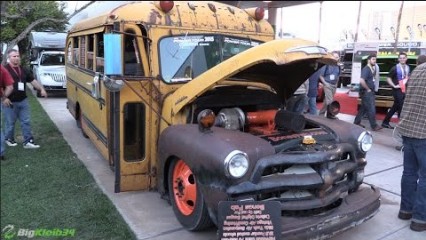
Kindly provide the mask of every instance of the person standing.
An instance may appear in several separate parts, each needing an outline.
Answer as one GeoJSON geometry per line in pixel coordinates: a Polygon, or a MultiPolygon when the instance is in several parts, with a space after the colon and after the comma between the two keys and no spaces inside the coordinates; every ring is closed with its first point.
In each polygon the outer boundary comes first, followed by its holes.
{"type": "Polygon", "coordinates": [[[11,103],[9,106],[4,108],[5,126],[5,141],[8,146],[18,146],[14,139],[15,131],[15,124],[17,119],[19,119],[23,135],[23,147],[29,149],[39,148],[40,146],[35,143],[31,130],[30,121],[30,110],[26,92],[26,83],[31,83],[34,88],[40,91],[41,96],[47,97],[46,91],[38,81],[34,79],[30,71],[21,67],[19,62],[21,61],[19,51],[13,49],[8,52],[9,63],[5,67],[11,75],[14,80],[14,88],[12,93],[5,101],[11,103]]]}
{"type": "Polygon", "coordinates": [[[308,100],[309,114],[314,115],[318,115],[318,111],[316,103],[317,100],[318,90],[319,81],[320,69],[319,69],[309,77],[309,87],[307,95],[308,96],[308,100]]]}
{"type": "MultiPolygon", "coordinates": [[[[7,108],[8,107],[10,106],[10,101],[6,101],[12,92],[13,90],[13,84],[14,82],[12,77],[2,64],[1,66],[0,73],[0,99],[1,97],[0,109],[1,111],[3,107],[4,104],[7,108]]],[[[0,147],[0,160],[5,160],[4,154],[5,152],[5,146],[3,128],[3,123],[2,125],[0,121],[0,142],[1,140],[0,147]]]]}
{"type": "Polygon", "coordinates": [[[354,124],[364,127],[361,123],[362,118],[364,114],[367,114],[371,127],[373,131],[377,131],[383,128],[377,124],[375,117],[376,113],[375,104],[375,81],[380,81],[375,79],[377,71],[376,66],[376,55],[371,54],[367,58],[368,64],[361,70],[360,87],[359,93],[361,100],[361,105],[355,118],[354,124]]]}
{"type": "MultiPolygon", "coordinates": [[[[325,98],[321,109],[318,114],[324,116],[327,110],[327,106],[334,101],[334,96],[336,91],[337,85],[338,80],[340,75],[340,67],[337,63],[337,65],[325,65],[321,68],[320,69],[320,74],[319,79],[323,85],[324,88],[325,98]]],[[[333,51],[332,54],[336,61],[340,61],[339,60],[340,57],[338,52],[333,51]]]]}
{"type": "Polygon", "coordinates": [[[402,108],[405,95],[405,83],[407,82],[410,71],[410,67],[406,64],[407,60],[407,53],[400,53],[398,58],[399,62],[396,66],[392,67],[387,78],[387,82],[392,88],[392,92],[394,100],[393,106],[391,108],[387,113],[382,123],[381,127],[393,129],[394,127],[390,125],[390,121],[393,115],[397,112],[398,114],[398,118],[400,118],[402,108]]]}
{"type": "Polygon", "coordinates": [[[403,159],[403,171],[401,179],[401,197],[400,210],[398,214],[398,218],[405,220],[411,219],[410,229],[417,231],[426,231],[426,55],[420,55],[417,60],[417,66],[412,73],[408,85],[404,104],[402,108],[400,123],[397,125],[397,129],[402,136],[404,152],[403,159]]]}

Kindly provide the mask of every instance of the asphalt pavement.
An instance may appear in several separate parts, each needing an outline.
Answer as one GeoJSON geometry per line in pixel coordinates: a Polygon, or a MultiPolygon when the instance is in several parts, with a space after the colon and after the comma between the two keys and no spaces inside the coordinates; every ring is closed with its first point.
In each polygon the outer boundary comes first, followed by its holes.
{"type": "MultiPolygon", "coordinates": [[[[91,173],[99,186],[113,203],[135,234],[138,239],[168,240],[185,239],[216,240],[216,228],[203,232],[190,232],[184,229],[175,218],[172,208],[157,192],[134,192],[114,193],[114,175],[107,163],[89,140],[83,137],[74,120],[66,107],[66,98],[60,97],[37,98],[51,119],[56,125],[70,146],[91,173]]],[[[397,219],[400,201],[400,182],[402,171],[402,152],[395,150],[395,146],[400,144],[392,137],[392,129],[384,129],[377,132],[373,132],[374,144],[367,156],[368,163],[365,170],[365,184],[373,184],[381,189],[381,206],[378,213],[372,219],[334,237],[335,240],[426,240],[426,232],[415,232],[409,229],[410,221],[397,219]]],[[[352,122],[355,116],[341,114],[337,116],[342,120],[352,122]]],[[[363,120],[362,124],[369,128],[368,120],[363,120]]]]}

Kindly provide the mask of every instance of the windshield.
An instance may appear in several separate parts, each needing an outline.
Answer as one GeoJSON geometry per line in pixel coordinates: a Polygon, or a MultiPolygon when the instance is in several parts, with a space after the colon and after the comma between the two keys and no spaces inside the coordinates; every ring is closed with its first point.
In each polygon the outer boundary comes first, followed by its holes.
{"type": "Polygon", "coordinates": [[[175,82],[188,81],[198,76],[209,69],[229,58],[254,46],[260,45],[262,42],[248,39],[231,37],[219,35],[187,35],[185,36],[179,36],[169,37],[162,39],[159,45],[160,47],[160,54],[161,74],[165,82],[171,83],[175,82]]]}
{"type": "Polygon", "coordinates": [[[43,54],[40,63],[40,65],[44,66],[61,65],[65,65],[65,57],[63,53],[61,54],[43,54]]]}

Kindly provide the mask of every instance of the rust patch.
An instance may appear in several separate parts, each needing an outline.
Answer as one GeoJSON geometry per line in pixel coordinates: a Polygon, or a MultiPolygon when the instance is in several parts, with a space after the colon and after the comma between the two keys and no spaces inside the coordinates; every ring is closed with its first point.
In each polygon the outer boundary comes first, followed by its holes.
{"type": "Polygon", "coordinates": [[[153,9],[152,9],[150,14],[149,17],[149,21],[147,21],[151,24],[156,24],[157,20],[157,18],[161,20],[162,17],[160,13],[157,11],[153,9]]]}
{"type": "Polygon", "coordinates": [[[261,28],[259,24],[256,23],[255,26],[255,30],[258,34],[259,33],[261,32],[261,28]]]}
{"type": "Polygon", "coordinates": [[[166,15],[165,18],[165,25],[170,26],[172,25],[172,21],[170,15],[166,15]]]}

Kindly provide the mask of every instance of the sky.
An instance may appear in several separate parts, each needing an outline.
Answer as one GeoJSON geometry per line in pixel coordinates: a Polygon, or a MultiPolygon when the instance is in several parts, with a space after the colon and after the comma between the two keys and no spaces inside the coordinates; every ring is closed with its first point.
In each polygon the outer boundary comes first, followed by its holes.
{"type": "MultiPolygon", "coordinates": [[[[339,41],[342,37],[344,31],[351,32],[355,35],[359,1],[324,1],[322,7],[322,23],[320,28],[319,23],[319,13],[320,3],[305,4],[296,6],[283,8],[282,15],[280,9],[277,14],[277,31],[282,27],[284,33],[290,33],[298,37],[318,42],[319,34],[319,28],[321,31],[320,40],[320,44],[330,49],[338,49],[342,43],[339,41]]],[[[390,11],[394,10],[398,11],[402,1],[388,1],[384,2],[376,1],[362,1],[362,9],[361,14],[360,27],[358,35],[361,41],[363,36],[362,31],[366,31],[371,27],[368,26],[368,19],[373,11],[390,11]]],[[[68,4],[67,11],[72,12],[90,1],[66,1],[68,4]]],[[[426,1],[404,1],[404,7],[409,7],[422,5],[426,5],[426,1]]]]}

